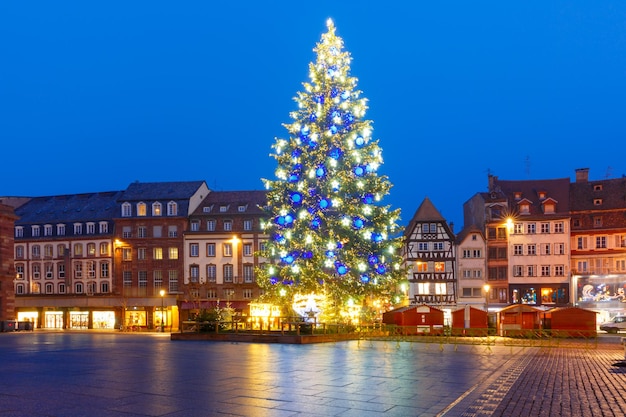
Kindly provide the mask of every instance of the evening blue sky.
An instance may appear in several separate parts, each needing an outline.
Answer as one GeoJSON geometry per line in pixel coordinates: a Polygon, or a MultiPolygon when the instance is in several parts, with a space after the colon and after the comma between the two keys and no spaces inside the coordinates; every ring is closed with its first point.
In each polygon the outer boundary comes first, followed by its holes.
{"type": "Polygon", "coordinates": [[[590,168],[590,179],[617,178],[626,173],[626,1],[324,1],[68,1],[7,1],[0,3],[0,136],[2,145],[0,196],[33,196],[123,190],[132,182],[205,180],[213,190],[263,189],[261,178],[272,178],[276,163],[269,155],[275,137],[289,137],[282,124],[290,122],[289,113],[297,108],[293,99],[308,79],[308,64],[316,58],[312,50],[326,29],[326,20],[331,17],[352,58],[351,72],[369,103],[366,118],[373,121],[373,137],[379,139],[385,161],[380,171],[395,185],[384,202],[402,210],[402,224],[406,224],[424,198],[428,196],[458,233],[463,225],[462,204],[477,192],[486,191],[488,172],[506,180],[573,178],[576,168],[590,168]]]}

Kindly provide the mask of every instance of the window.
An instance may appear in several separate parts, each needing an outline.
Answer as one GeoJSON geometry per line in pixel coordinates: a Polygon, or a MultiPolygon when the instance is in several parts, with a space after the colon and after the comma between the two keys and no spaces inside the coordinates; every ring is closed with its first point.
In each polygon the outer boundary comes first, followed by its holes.
{"type": "Polygon", "coordinates": [[[506,239],[506,228],[504,227],[498,227],[497,230],[497,239],[506,239]]]}
{"type": "Polygon", "coordinates": [[[24,264],[16,264],[15,268],[16,272],[16,279],[18,279],[19,280],[24,279],[24,264]]]}
{"type": "Polygon", "coordinates": [[[462,257],[465,258],[471,258],[471,250],[468,249],[464,249],[462,253],[462,257]]]}
{"type": "Polygon", "coordinates": [[[193,283],[198,283],[199,281],[199,266],[197,265],[190,265],[190,282],[193,283]]]}
{"type": "Polygon", "coordinates": [[[523,254],[523,245],[521,244],[515,244],[514,247],[514,255],[517,256],[522,256],[523,254]]]}
{"type": "Polygon", "coordinates": [[[238,208],[238,212],[245,212],[247,207],[246,205],[239,205],[238,208]]]}
{"type": "Polygon", "coordinates": [[[243,292],[243,298],[246,299],[252,299],[253,297],[253,290],[251,289],[244,289],[243,292]]]}
{"type": "Polygon", "coordinates": [[[131,261],[132,259],[132,253],[131,248],[124,247],[126,248],[122,248],[122,259],[125,261],[131,261]]]}
{"type": "Polygon", "coordinates": [[[139,288],[146,289],[147,287],[147,271],[139,271],[138,274],[138,284],[139,288]]]}
{"type": "Polygon", "coordinates": [[[197,243],[191,243],[189,246],[190,252],[190,256],[193,257],[198,257],[199,255],[199,244],[197,243]]]}
{"type": "Polygon", "coordinates": [[[466,287],[462,288],[462,295],[463,297],[474,298],[482,298],[482,288],[480,287],[466,287]]]}
{"type": "Polygon", "coordinates": [[[523,276],[523,266],[519,265],[514,265],[513,268],[513,274],[515,277],[519,277],[523,276]]]}
{"type": "Polygon", "coordinates": [[[169,225],[168,228],[168,237],[173,238],[177,237],[178,236],[177,227],[176,225],[169,225]]]}
{"type": "Polygon", "coordinates": [[[435,262],[434,265],[434,271],[437,272],[444,272],[445,270],[445,263],[443,262],[435,262]]]}
{"type": "Polygon", "coordinates": [[[125,238],[131,238],[132,236],[131,227],[129,226],[124,226],[122,230],[122,237],[125,238]]]}
{"type": "Polygon", "coordinates": [[[154,288],[157,289],[161,289],[163,286],[163,275],[161,270],[155,270],[153,273],[153,280],[154,288]]]}
{"type": "Polygon", "coordinates": [[[109,293],[109,283],[105,281],[101,283],[101,293],[109,293]]]}
{"type": "Polygon", "coordinates": [[[176,247],[169,247],[168,252],[168,258],[172,260],[177,260],[178,258],[178,248],[176,247]]]}
{"type": "Polygon", "coordinates": [[[444,250],[444,243],[442,242],[433,242],[433,250],[436,251],[440,251],[444,250]]]}
{"type": "Polygon", "coordinates": [[[100,277],[103,278],[108,278],[109,276],[109,263],[107,262],[102,262],[100,265],[100,277]]]}
{"type": "Polygon", "coordinates": [[[243,266],[244,282],[247,283],[252,283],[254,279],[254,268],[252,264],[246,264],[243,266]]]}
{"type": "Polygon", "coordinates": [[[594,205],[597,206],[603,205],[602,204],[602,200],[601,198],[597,198],[593,200],[594,205]]]}
{"type": "Polygon", "coordinates": [[[200,222],[197,220],[193,220],[191,223],[191,231],[199,231],[200,229],[200,222]]]}
{"type": "Polygon", "coordinates": [[[110,252],[109,249],[109,244],[108,242],[104,242],[100,244],[100,255],[103,256],[108,256],[110,252]]]}
{"type": "Polygon", "coordinates": [[[232,297],[234,296],[234,290],[232,289],[224,289],[223,292],[223,297],[228,300],[232,297]]]}
{"type": "Polygon", "coordinates": [[[223,246],[223,256],[233,256],[232,248],[232,244],[230,243],[224,243],[223,246]]]}
{"type": "Polygon", "coordinates": [[[216,265],[212,264],[208,264],[206,268],[207,270],[207,281],[210,282],[216,282],[216,265]]]}
{"type": "Polygon", "coordinates": [[[606,236],[597,236],[596,239],[596,248],[599,249],[606,249],[606,236]]]}
{"type": "Polygon", "coordinates": [[[82,262],[75,262],[74,265],[74,277],[79,279],[82,278],[82,266],[83,268],[82,262]]]}
{"type": "Polygon", "coordinates": [[[536,255],[536,245],[534,244],[528,244],[527,247],[527,255],[536,255]]]}
{"type": "Polygon", "coordinates": [[[528,265],[527,268],[527,276],[532,277],[536,276],[535,267],[534,265],[528,265]]]}
{"type": "Polygon", "coordinates": [[[99,232],[100,234],[104,234],[108,233],[108,223],[106,222],[100,222],[99,225],[99,232]]]}
{"type": "Polygon", "coordinates": [[[214,289],[208,289],[207,292],[207,298],[210,299],[216,299],[217,297],[217,291],[214,289]]]}
{"type": "Polygon", "coordinates": [[[32,258],[37,259],[39,259],[41,256],[41,250],[39,245],[33,245],[32,248],[32,258]]]}
{"type": "Polygon", "coordinates": [[[212,210],[213,206],[211,205],[212,206],[207,206],[203,207],[203,212],[206,213],[210,213],[212,210]]]}
{"type": "Polygon", "coordinates": [[[72,226],[74,226],[74,234],[77,235],[81,235],[82,233],[82,224],[80,223],[76,223],[72,226]]]}
{"type": "Polygon", "coordinates": [[[550,233],[550,223],[546,222],[542,222],[540,225],[540,230],[542,234],[545,234],[550,233]]]}
{"type": "Polygon", "coordinates": [[[45,278],[47,279],[51,279],[53,278],[54,270],[54,264],[49,262],[44,265],[45,271],[45,278]]]}
{"type": "Polygon", "coordinates": [[[429,246],[428,242],[418,242],[418,251],[428,251],[429,246]]]}
{"type": "Polygon", "coordinates": [[[162,226],[158,225],[154,225],[156,226],[153,226],[153,237],[156,238],[161,238],[162,236],[162,226]]]}
{"type": "Polygon", "coordinates": [[[44,257],[49,259],[53,257],[53,245],[49,244],[45,244],[47,245],[44,245],[44,257]]]}
{"type": "Polygon", "coordinates": [[[545,255],[550,255],[551,253],[551,244],[549,243],[544,243],[546,244],[542,244],[542,253],[545,255]]]}
{"type": "Polygon", "coordinates": [[[169,293],[176,293],[179,291],[178,280],[178,271],[176,270],[169,270],[168,272],[169,288],[169,293]]]}
{"type": "Polygon", "coordinates": [[[147,236],[147,227],[145,226],[138,226],[137,230],[137,234],[138,238],[146,238],[147,236]]]}
{"type": "Polygon", "coordinates": [[[141,202],[137,204],[137,216],[142,216],[142,217],[147,215],[147,211],[146,204],[142,202],[141,202]]]}
{"type": "Polygon", "coordinates": [[[131,217],[132,213],[131,206],[131,204],[127,202],[126,202],[122,204],[121,209],[122,211],[121,216],[124,217],[131,217]]]}
{"type": "Polygon", "coordinates": [[[615,238],[615,247],[618,248],[622,248],[626,247],[626,235],[616,235],[615,238]]]}
{"type": "Polygon", "coordinates": [[[62,236],[64,236],[66,232],[65,231],[65,224],[58,224],[57,227],[57,235],[62,236]]]}
{"type": "Polygon", "coordinates": [[[95,256],[96,252],[96,247],[95,243],[88,243],[87,246],[87,255],[90,256],[95,256]]]}
{"type": "Polygon", "coordinates": [[[562,222],[556,222],[554,225],[554,232],[557,233],[564,233],[564,223],[562,222]]]}
{"type": "Polygon", "coordinates": [[[153,248],[153,259],[156,260],[162,260],[163,258],[163,249],[160,247],[157,247],[153,248]]]}
{"type": "Polygon", "coordinates": [[[417,293],[420,295],[426,295],[430,294],[430,283],[424,282],[419,282],[417,286],[417,293]]]}
{"type": "Polygon", "coordinates": [[[96,276],[96,265],[94,261],[90,261],[88,262],[87,263],[87,267],[88,277],[91,278],[95,278],[96,276]]]}
{"type": "Polygon", "coordinates": [[[65,264],[63,263],[59,263],[58,266],[57,270],[58,274],[58,278],[64,279],[65,277],[65,264]]]}
{"type": "Polygon", "coordinates": [[[231,264],[226,264],[223,266],[224,282],[229,282],[229,283],[233,282],[233,265],[231,264]]]}
{"type": "Polygon", "coordinates": [[[123,286],[129,288],[127,287],[132,287],[132,272],[130,271],[123,271],[123,286]]]}
{"type": "Polygon", "coordinates": [[[521,223],[515,223],[514,226],[514,234],[523,234],[523,224],[521,223]]]}
{"type": "Polygon", "coordinates": [[[52,225],[44,225],[44,236],[52,236],[53,229],[52,225]]]}
{"type": "Polygon", "coordinates": [[[543,277],[547,277],[551,276],[550,272],[551,268],[549,265],[542,265],[541,268],[541,276],[543,277]]]}
{"type": "Polygon", "coordinates": [[[25,286],[23,284],[20,284],[16,285],[16,294],[21,295],[21,294],[25,294],[25,286]]]}
{"type": "Polygon", "coordinates": [[[45,286],[45,293],[49,294],[53,293],[53,287],[54,287],[52,283],[47,283],[45,286]]]}
{"type": "Polygon", "coordinates": [[[22,226],[19,226],[15,227],[15,237],[23,237],[23,228],[22,226]]]}
{"type": "Polygon", "coordinates": [[[64,244],[61,244],[57,245],[57,256],[60,257],[65,256],[67,252],[67,250],[64,244]]]}
{"type": "Polygon", "coordinates": [[[39,237],[40,235],[40,226],[32,226],[31,228],[31,232],[33,237],[39,237]]]}
{"type": "Polygon", "coordinates": [[[162,214],[162,207],[161,203],[157,202],[156,202],[152,204],[152,216],[161,216],[162,214]]]}
{"type": "Polygon", "coordinates": [[[587,237],[582,236],[581,238],[580,235],[577,239],[577,248],[578,250],[582,250],[587,248],[587,237]]]}
{"type": "Polygon", "coordinates": [[[223,223],[224,231],[232,231],[232,221],[230,220],[225,220],[223,223]]]}
{"type": "Polygon", "coordinates": [[[85,291],[83,289],[84,287],[82,283],[76,283],[75,286],[75,293],[80,294],[81,294],[85,291]]]}
{"type": "Polygon", "coordinates": [[[246,256],[252,256],[252,244],[250,243],[244,243],[243,246],[243,255],[246,256]]]}
{"type": "Polygon", "coordinates": [[[177,216],[177,203],[173,201],[169,201],[167,205],[167,215],[170,216],[177,216]]]}
{"type": "Polygon", "coordinates": [[[527,233],[530,234],[535,234],[536,232],[536,224],[534,223],[531,223],[527,224],[527,233]]]}
{"type": "Polygon", "coordinates": [[[593,226],[596,227],[602,227],[603,222],[602,221],[602,217],[597,216],[599,217],[593,217],[593,226]]]}
{"type": "Polygon", "coordinates": [[[216,227],[216,221],[211,219],[212,220],[207,220],[207,231],[215,231],[216,227]]]}
{"type": "Polygon", "coordinates": [[[216,256],[216,248],[215,243],[207,243],[206,248],[207,255],[208,257],[212,257],[216,256]]]}
{"type": "Polygon", "coordinates": [[[428,263],[426,262],[417,262],[414,268],[416,272],[428,272],[428,263]]]}
{"type": "Polygon", "coordinates": [[[91,222],[87,222],[89,223],[86,223],[86,230],[87,234],[95,234],[95,223],[91,222]]]}
{"type": "Polygon", "coordinates": [[[564,265],[555,265],[555,276],[564,276],[564,265]]]}
{"type": "Polygon", "coordinates": [[[228,205],[222,205],[221,207],[220,205],[219,211],[222,212],[227,212],[228,210],[228,205]]]}
{"type": "Polygon", "coordinates": [[[244,220],[243,225],[243,227],[245,231],[251,231],[252,229],[253,221],[251,220],[244,220]]]}
{"type": "Polygon", "coordinates": [[[564,255],[565,253],[565,244],[561,243],[557,243],[556,245],[555,243],[555,253],[558,255],[564,255]]]}
{"type": "Polygon", "coordinates": [[[24,257],[24,247],[22,246],[16,246],[15,251],[15,255],[16,259],[23,259],[24,257]]]}

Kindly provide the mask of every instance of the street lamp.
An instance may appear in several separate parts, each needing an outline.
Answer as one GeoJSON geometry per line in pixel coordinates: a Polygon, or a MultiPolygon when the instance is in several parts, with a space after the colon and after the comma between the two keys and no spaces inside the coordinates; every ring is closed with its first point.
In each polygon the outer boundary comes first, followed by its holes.
{"type": "Polygon", "coordinates": [[[489,296],[490,286],[489,284],[485,284],[483,287],[483,288],[485,292],[486,310],[487,314],[487,328],[489,328],[489,313],[488,309],[489,305],[489,296]]]}
{"type": "Polygon", "coordinates": [[[164,332],[165,325],[164,320],[164,300],[165,290],[163,289],[160,290],[161,302],[161,331],[164,332]]]}

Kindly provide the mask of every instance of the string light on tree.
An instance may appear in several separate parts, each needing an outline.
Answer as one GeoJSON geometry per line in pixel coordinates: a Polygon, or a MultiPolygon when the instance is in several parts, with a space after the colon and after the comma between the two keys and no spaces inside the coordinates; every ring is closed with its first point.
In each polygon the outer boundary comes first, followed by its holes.
{"type": "Polygon", "coordinates": [[[268,297],[324,293],[332,305],[338,305],[367,296],[389,296],[404,275],[400,270],[400,255],[401,239],[398,235],[399,209],[392,210],[381,202],[392,186],[387,177],[377,173],[384,160],[378,141],[372,138],[371,121],[364,119],[368,103],[357,88],[357,79],[350,75],[351,55],[344,49],[343,40],[336,35],[334,23],[329,18],[326,31],[314,49],[316,60],[309,64],[309,81],[303,83],[304,90],[296,94],[297,110],[290,113],[291,123],[284,125],[289,134],[289,139],[276,138],[271,156],[277,161],[274,180],[264,179],[268,194],[269,221],[264,225],[269,238],[264,255],[273,261],[259,271],[259,282],[268,297]]]}

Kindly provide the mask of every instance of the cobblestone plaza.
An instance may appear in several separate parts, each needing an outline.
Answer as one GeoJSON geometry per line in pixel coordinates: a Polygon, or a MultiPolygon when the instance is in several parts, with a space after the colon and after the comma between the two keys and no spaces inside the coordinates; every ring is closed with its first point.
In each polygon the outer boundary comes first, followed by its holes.
{"type": "Polygon", "coordinates": [[[0,417],[11,416],[157,416],[180,417],[209,416],[514,416],[623,416],[626,412],[626,368],[614,366],[625,358],[619,336],[603,337],[594,345],[543,348],[508,345],[469,345],[367,340],[304,345],[171,341],[168,334],[85,333],[35,331],[0,334],[0,355],[3,359],[0,383],[0,417]]]}

